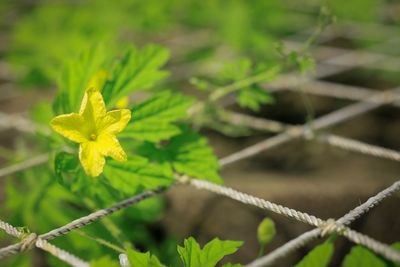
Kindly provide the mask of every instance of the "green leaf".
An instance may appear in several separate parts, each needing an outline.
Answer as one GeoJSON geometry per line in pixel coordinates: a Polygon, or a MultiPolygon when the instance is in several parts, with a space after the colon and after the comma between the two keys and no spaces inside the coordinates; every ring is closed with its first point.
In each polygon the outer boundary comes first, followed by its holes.
{"type": "Polygon", "coordinates": [[[224,257],[231,254],[235,253],[238,249],[244,242],[238,241],[228,241],[230,240],[223,241],[216,238],[211,241],[205,245],[202,250],[199,245],[194,238],[190,237],[184,241],[184,247],[178,246],[178,252],[185,267],[213,267],[224,257]]]}
{"type": "Polygon", "coordinates": [[[343,267],[357,267],[361,266],[366,267],[384,267],[386,266],[385,262],[369,250],[367,248],[360,246],[354,246],[351,250],[349,254],[347,255],[346,256],[343,263],[343,267]]]}
{"type": "Polygon", "coordinates": [[[187,116],[187,109],[191,106],[193,102],[192,98],[183,95],[178,93],[173,93],[169,91],[165,91],[157,94],[149,99],[138,105],[132,109],[133,118],[128,126],[119,136],[133,138],[140,140],[155,142],[167,139],[181,132],[179,128],[172,123],[187,116]]]}
{"type": "Polygon", "coordinates": [[[68,187],[67,184],[68,184],[65,180],[64,173],[76,173],[76,171],[79,166],[79,161],[76,155],[64,152],[61,152],[56,155],[55,160],[54,167],[57,180],[60,184],[68,187]]]}
{"type": "Polygon", "coordinates": [[[272,104],[274,101],[273,97],[271,96],[269,92],[264,89],[257,86],[253,86],[241,89],[238,93],[238,103],[241,107],[246,108],[248,108],[253,111],[259,111],[261,105],[264,104],[272,104]]]}
{"type": "Polygon", "coordinates": [[[163,266],[155,255],[151,255],[150,252],[143,253],[135,251],[136,250],[129,249],[127,252],[128,259],[132,267],[163,267],[163,266]]]}
{"type": "Polygon", "coordinates": [[[169,185],[174,181],[169,167],[149,162],[146,158],[138,156],[130,156],[127,162],[119,162],[112,160],[108,161],[104,169],[104,174],[111,186],[117,190],[126,194],[131,195],[137,192],[138,188],[149,189],[153,189],[157,187],[169,185]]]}
{"type": "Polygon", "coordinates": [[[240,80],[246,78],[247,74],[248,76],[252,67],[252,62],[248,59],[244,58],[246,59],[241,59],[234,62],[230,62],[225,64],[221,72],[221,78],[228,80],[240,80]]]}
{"type": "Polygon", "coordinates": [[[271,218],[265,218],[259,225],[257,231],[257,237],[260,244],[264,246],[265,245],[269,243],[274,237],[276,233],[275,225],[271,218]]]}
{"type": "Polygon", "coordinates": [[[299,58],[297,63],[299,67],[300,72],[301,74],[305,74],[308,71],[315,71],[316,65],[315,59],[310,56],[304,56],[301,58],[299,58]]]}
{"type": "Polygon", "coordinates": [[[333,244],[332,242],[328,240],[322,244],[317,246],[312,250],[297,264],[296,263],[296,267],[321,267],[328,266],[329,263],[333,254],[334,248],[333,244]]]}
{"type": "Polygon", "coordinates": [[[236,264],[228,263],[226,264],[225,264],[221,267],[243,267],[243,265],[241,264],[236,264]]]}
{"type": "Polygon", "coordinates": [[[119,263],[116,261],[110,259],[110,257],[106,256],[105,256],[101,258],[96,260],[91,261],[90,264],[91,267],[120,267],[119,263]]]}
{"type": "Polygon", "coordinates": [[[95,45],[97,46],[92,46],[82,52],[78,58],[67,63],[64,68],[58,84],[59,88],[53,108],[56,114],[62,114],[74,112],[78,112],[85,90],[86,90],[91,78],[99,71],[103,69],[108,57],[107,49],[102,45],[95,45]]]}
{"type": "Polygon", "coordinates": [[[152,159],[162,163],[169,163],[176,172],[200,179],[208,180],[220,184],[223,182],[218,173],[219,167],[218,160],[214,154],[212,148],[209,146],[206,138],[186,128],[181,127],[182,134],[172,137],[169,143],[160,148],[150,143],[146,143],[138,148],[139,152],[152,159]]]}
{"type": "Polygon", "coordinates": [[[159,46],[150,45],[142,49],[138,49],[133,47],[129,48],[120,61],[116,65],[112,73],[113,77],[108,81],[106,83],[103,90],[103,95],[106,102],[109,107],[113,107],[118,100],[123,97],[126,96],[135,91],[148,89],[159,81],[167,76],[168,72],[159,70],[167,61],[169,57],[169,53],[168,50],[159,46]]]}

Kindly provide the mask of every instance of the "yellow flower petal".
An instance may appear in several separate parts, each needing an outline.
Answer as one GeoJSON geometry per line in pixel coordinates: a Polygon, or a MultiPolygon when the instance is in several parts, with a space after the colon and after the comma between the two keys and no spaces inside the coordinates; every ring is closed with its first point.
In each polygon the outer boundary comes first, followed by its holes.
{"type": "Polygon", "coordinates": [[[90,141],[91,142],[86,142],[81,144],[80,146],[79,153],[79,158],[84,169],[87,175],[94,177],[98,176],[99,175],[103,172],[103,168],[105,163],[105,159],[101,152],[97,143],[98,142],[94,142],[90,141]]]}
{"type": "Polygon", "coordinates": [[[58,116],[51,120],[50,124],[55,131],[74,142],[81,143],[87,141],[87,129],[83,117],[75,113],[67,114],[58,116]]]}
{"type": "Polygon", "coordinates": [[[126,126],[130,120],[131,118],[131,111],[127,109],[123,109],[119,110],[109,111],[106,115],[99,124],[98,127],[99,131],[103,131],[108,133],[111,134],[115,134],[121,132],[126,126]]]}
{"type": "Polygon", "coordinates": [[[94,89],[90,89],[85,92],[85,93],[81,106],[79,114],[83,117],[86,123],[90,124],[90,126],[88,127],[96,128],[100,119],[106,115],[106,107],[103,98],[101,94],[98,90],[94,89]]]}
{"type": "Polygon", "coordinates": [[[115,107],[119,109],[122,109],[127,107],[129,103],[129,97],[123,97],[121,98],[116,102],[115,107]]]}
{"type": "Polygon", "coordinates": [[[96,141],[101,152],[103,156],[109,156],[118,161],[125,161],[127,160],[127,156],[120,144],[118,140],[115,136],[111,134],[104,133],[100,135],[99,135],[96,141]]]}
{"type": "Polygon", "coordinates": [[[92,76],[88,84],[87,89],[92,89],[99,90],[101,91],[105,83],[109,77],[109,73],[107,71],[103,70],[102,70],[100,71],[99,71],[92,76]]]}

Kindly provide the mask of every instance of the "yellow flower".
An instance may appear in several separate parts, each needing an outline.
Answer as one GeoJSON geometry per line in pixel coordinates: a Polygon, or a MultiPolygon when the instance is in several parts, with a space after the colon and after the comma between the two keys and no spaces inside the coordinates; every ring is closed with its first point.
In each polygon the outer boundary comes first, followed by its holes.
{"type": "Polygon", "coordinates": [[[131,117],[131,112],[127,109],[114,110],[107,112],[105,104],[102,95],[98,90],[88,89],[85,93],[80,109],[79,114],[75,113],[65,114],[56,117],[49,123],[55,131],[72,141],[80,144],[79,153],[79,159],[85,171],[89,176],[96,177],[102,173],[105,162],[105,157],[111,157],[118,161],[127,161],[127,156],[118,141],[115,135],[120,132],[125,128],[131,117]]]}

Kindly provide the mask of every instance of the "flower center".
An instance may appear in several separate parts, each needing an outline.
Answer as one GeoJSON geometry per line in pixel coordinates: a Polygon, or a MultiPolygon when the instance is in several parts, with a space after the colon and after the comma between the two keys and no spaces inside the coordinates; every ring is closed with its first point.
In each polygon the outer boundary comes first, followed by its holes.
{"type": "Polygon", "coordinates": [[[91,141],[92,140],[96,140],[97,136],[96,134],[92,133],[90,136],[91,141]]]}

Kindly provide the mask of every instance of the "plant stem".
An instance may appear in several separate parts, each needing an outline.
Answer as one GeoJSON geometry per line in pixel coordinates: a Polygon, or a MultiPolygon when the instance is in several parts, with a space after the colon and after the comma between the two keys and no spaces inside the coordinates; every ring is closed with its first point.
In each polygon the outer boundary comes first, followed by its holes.
{"type": "Polygon", "coordinates": [[[260,244],[260,249],[258,254],[258,258],[262,257],[264,255],[265,251],[265,244],[260,244]]]}
{"type": "Polygon", "coordinates": [[[92,236],[82,231],[76,231],[78,234],[84,237],[99,243],[99,244],[103,245],[120,253],[124,253],[126,252],[125,249],[122,248],[108,241],[98,237],[92,236]]]}
{"type": "Polygon", "coordinates": [[[275,76],[280,70],[281,68],[280,66],[276,66],[272,68],[260,73],[235,82],[229,85],[216,88],[214,92],[210,94],[209,99],[209,101],[214,102],[221,98],[222,97],[230,93],[234,92],[243,88],[259,82],[269,80],[275,76]]]}

